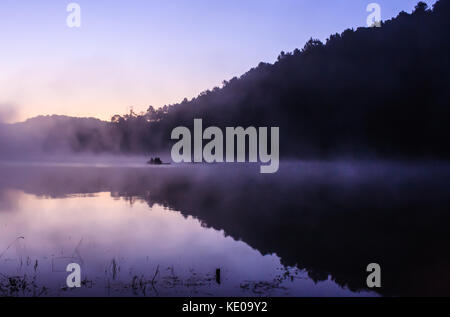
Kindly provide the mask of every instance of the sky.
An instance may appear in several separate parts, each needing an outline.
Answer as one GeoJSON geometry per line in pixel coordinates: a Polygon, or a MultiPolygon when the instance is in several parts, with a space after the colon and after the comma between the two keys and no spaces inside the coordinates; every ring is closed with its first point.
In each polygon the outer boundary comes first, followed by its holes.
{"type": "MultiPolygon", "coordinates": [[[[0,0],[0,122],[15,122],[39,115],[54,114],[97,118],[108,120],[115,114],[126,114],[132,106],[136,112],[144,111],[151,105],[158,107],[194,97],[203,91],[221,85],[222,81],[241,75],[261,62],[274,62],[281,51],[290,51],[302,47],[310,37],[325,41],[330,34],[366,25],[368,3],[376,2],[380,5],[382,20],[390,19],[402,11],[411,12],[419,0],[162,0],[0,0]],[[81,26],[72,28],[67,25],[67,5],[73,2],[79,4],[81,26]]],[[[430,6],[435,0],[426,0],[430,6]]]]}

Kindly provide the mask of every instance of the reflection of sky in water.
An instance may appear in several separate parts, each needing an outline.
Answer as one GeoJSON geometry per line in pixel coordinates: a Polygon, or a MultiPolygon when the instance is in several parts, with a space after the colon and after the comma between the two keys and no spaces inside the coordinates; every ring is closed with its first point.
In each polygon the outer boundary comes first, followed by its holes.
{"type": "Polygon", "coordinates": [[[111,197],[109,193],[101,193],[87,196],[77,195],[56,199],[41,198],[18,191],[9,190],[2,194],[0,206],[0,253],[4,252],[0,260],[0,273],[9,276],[37,276],[37,284],[51,288],[49,295],[64,286],[67,274],[64,270],[67,263],[79,261],[82,266],[82,278],[90,281],[82,289],[68,292],[58,291],[60,295],[124,295],[143,294],[138,280],[151,281],[159,265],[159,272],[155,279],[155,289],[150,285],[146,285],[146,295],[264,295],[319,296],[323,295],[342,296],[353,294],[329,280],[315,284],[304,272],[291,268],[287,277],[277,255],[263,255],[243,242],[225,236],[223,232],[204,227],[198,220],[191,217],[186,218],[178,212],[169,210],[156,204],[151,208],[144,202],[139,200],[133,204],[111,197]],[[215,280],[215,268],[221,268],[222,282],[219,286],[215,280]],[[70,257],[81,257],[72,261],[70,257]],[[134,275],[138,277],[133,284],[134,275]]]}

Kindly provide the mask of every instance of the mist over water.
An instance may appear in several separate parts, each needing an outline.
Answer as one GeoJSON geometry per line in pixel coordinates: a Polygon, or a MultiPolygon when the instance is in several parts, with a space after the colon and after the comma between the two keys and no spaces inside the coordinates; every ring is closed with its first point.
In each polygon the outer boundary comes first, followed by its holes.
{"type": "Polygon", "coordinates": [[[388,296],[450,294],[445,273],[450,258],[445,251],[450,240],[449,217],[450,198],[444,189],[449,187],[450,166],[442,163],[348,162],[295,161],[282,163],[278,174],[260,175],[258,164],[235,164],[148,166],[139,158],[129,157],[125,160],[112,160],[101,165],[85,158],[82,164],[2,163],[0,167],[0,216],[2,229],[0,233],[0,265],[3,275],[36,277],[37,293],[44,287],[48,288],[42,295],[58,294],[64,296],[92,295],[129,296],[188,295],[232,295],[255,296],[266,295],[315,296],[384,295],[388,296]],[[65,266],[72,261],[81,263],[84,282],[82,289],[65,290],[65,266]],[[373,262],[379,263],[383,270],[383,288],[376,294],[366,286],[366,265],[373,262]],[[216,283],[216,269],[221,271],[221,283],[216,283]],[[434,283],[432,289],[427,286],[431,279],[434,283]]]}

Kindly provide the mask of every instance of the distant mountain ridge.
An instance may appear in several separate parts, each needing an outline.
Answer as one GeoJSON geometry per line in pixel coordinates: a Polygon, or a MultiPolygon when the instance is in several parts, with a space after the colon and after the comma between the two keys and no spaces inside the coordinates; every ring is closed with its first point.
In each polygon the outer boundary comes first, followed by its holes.
{"type": "Polygon", "coordinates": [[[111,123],[92,118],[80,118],[56,115],[50,116],[40,116],[32,118],[22,122],[11,124],[4,124],[0,126],[0,147],[2,150],[0,156],[9,156],[44,153],[49,154],[57,153],[90,152],[99,152],[110,151],[114,149],[113,143],[105,144],[112,141],[109,134],[112,128],[111,123]]]}

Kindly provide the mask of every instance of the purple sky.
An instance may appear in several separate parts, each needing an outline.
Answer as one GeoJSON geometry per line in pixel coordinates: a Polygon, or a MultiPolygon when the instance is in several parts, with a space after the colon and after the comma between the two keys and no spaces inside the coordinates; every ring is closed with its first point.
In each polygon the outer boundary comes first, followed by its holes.
{"type": "MultiPolygon", "coordinates": [[[[418,0],[386,0],[372,1],[350,0],[198,0],[75,0],[81,6],[81,28],[68,28],[66,6],[72,1],[52,0],[2,0],[0,4],[0,37],[2,44],[0,55],[0,120],[13,122],[41,114],[61,114],[77,116],[92,116],[108,120],[114,113],[124,114],[132,105],[136,111],[143,111],[150,105],[157,107],[181,101],[184,97],[191,98],[203,91],[220,85],[222,81],[242,74],[262,61],[273,63],[281,50],[289,51],[302,46],[311,37],[324,40],[332,33],[341,32],[347,28],[365,26],[368,13],[365,9],[369,3],[378,2],[383,20],[396,16],[402,10],[411,12],[418,0]]],[[[436,1],[424,1],[431,5],[436,1]]]]}

